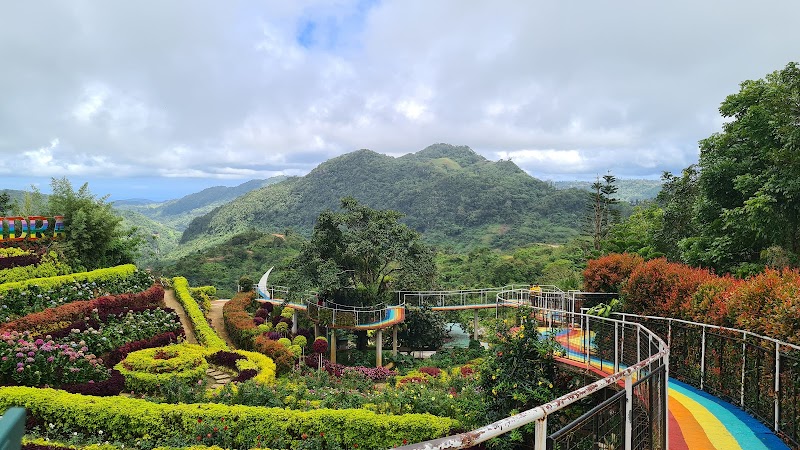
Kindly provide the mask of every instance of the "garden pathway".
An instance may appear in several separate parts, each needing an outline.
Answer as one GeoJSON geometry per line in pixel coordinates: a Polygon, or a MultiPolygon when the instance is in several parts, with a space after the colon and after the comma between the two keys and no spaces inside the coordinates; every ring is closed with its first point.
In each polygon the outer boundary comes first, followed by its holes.
{"type": "Polygon", "coordinates": [[[228,334],[224,324],[223,315],[223,307],[230,299],[219,299],[211,302],[211,309],[207,317],[211,322],[212,327],[220,338],[222,338],[231,349],[235,349],[236,347],[228,334]]]}
{"type": "Polygon", "coordinates": [[[193,327],[186,314],[182,306],[175,297],[173,289],[167,289],[164,294],[164,300],[166,307],[175,310],[179,317],[185,333],[187,342],[194,344],[197,344],[197,340],[195,336],[193,327]]]}

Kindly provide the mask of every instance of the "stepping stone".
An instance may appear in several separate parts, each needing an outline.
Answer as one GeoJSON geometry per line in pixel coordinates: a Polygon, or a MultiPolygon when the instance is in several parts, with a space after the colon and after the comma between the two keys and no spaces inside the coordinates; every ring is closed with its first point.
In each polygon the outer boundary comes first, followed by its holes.
{"type": "Polygon", "coordinates": [[[227,375],[222,373],[214,373],[216,374],[211,374],[212,378],[213,378],[218,381],[224,379],[229,379],[231,378],[227,375]]]}

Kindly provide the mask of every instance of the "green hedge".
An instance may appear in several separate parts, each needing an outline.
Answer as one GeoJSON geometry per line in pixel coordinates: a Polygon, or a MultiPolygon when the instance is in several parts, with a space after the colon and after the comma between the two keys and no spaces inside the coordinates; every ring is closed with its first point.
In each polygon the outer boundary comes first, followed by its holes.
{"type": "Polygon", "coordinates": [[[189,344],[182,344],[170,346],[139,350],[128,354],[126,358],[114,367],[125,377],[125,384],[126,388],[136,392],[156,392],[159,386],[164,384],[171,380],[179,380],[185,384],[190,385],[195,384],[204,378],[209,365],[206,360],[207,350],[201,346],[189,344]]]}
{"type": "Polygon", "coordinates": [[[92,271],[42,278],[0,284],[0,305],[4,305],[0,313],[0,320],[7,321],[11,317],[38,312],[48,308],[78,300],[87,300],[106,295],[143,291],[152,285],[152,279],[146,272],[138,271],[135,265],[130,264],[115,267],[100,269],[92,271]]]}
{"type": "Polygon", "coordinates": [[[226,343],[217,335],[208,323],[202,311],[190,293],[188,281],[183,277],[175,277],[173,280],[173,285],[177,299],[182,305],[193,326],[198,341],[203,345],[212,349],[221,349],[228,350],[226,343]]]}
{"type": "Polygon", "coordinates": [[[0,387],[0,412],[15,405],[27,408],[31,416],[45,423],[58,423],[61,429],[69,433],[73,431],[91,435],[102,429],[109,441],[132,443],[138,440],[150,440],[154,445],[188,445],[196,441],[197,435],[211,423],[224,423],[229,427],[227,447],[247,449],[261,442],[278,442],[299,444],[302,435],[321,436],[346,448],[383,449],[401,445],[403,441],[417,442],[445,436],[458,426],[458,421],[426,414],[411,414],[395,416],[380,415],[364,410],[329,410],[299,411],[238,405],[210,404],[158,404],[139,399],[120,397],[97,397],[72,394],[57,390],[22,387],[0,387]]]}

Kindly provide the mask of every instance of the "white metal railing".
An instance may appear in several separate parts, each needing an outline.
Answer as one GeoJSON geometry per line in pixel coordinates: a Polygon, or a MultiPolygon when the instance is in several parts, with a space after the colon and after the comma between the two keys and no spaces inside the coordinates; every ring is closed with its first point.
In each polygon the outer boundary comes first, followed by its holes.
{"type": "MultiPolygon", "coordinates": [[[[518,292],[531,293],[527,285],[516,284],[499,287],[455,290],[409,291],[397,291],[398,303],[413,307],[427,307],[440,308],[474,306],[494,306],[498,304],[497,294],[501,292],[518,292]]],[[[542,296],[563,296],[563,292],[554,286],[543,285],[539,287],[542,296]]]]}
{"type": "Polygon", "coordinates": [[[621,313],[613,313],[615,317],[627,322],[641,323],[661,336],[670,346],[673,361],[677,361],[671,373],[672,377],[731,402],[756,417],[794,448],[800,447],[800,373],[800,346],[743,330],[711,325],[679,319],[621,313]]]}
{"type": "MultiPolygon", "coordinates": [[[[534,303],[532,307],[541,324],[546,322],[550,332],[581,331],[583,338],[577,348],[567,347],[565,357],[604,371],[606,366],[613,374],[545,404],[466,433],[400,447],[404,450],[419,449],[459,449],[468,448],[529,424],[535,424],[533,448],[541,450],[555,446],[561,448],[578,448],[587,442],[592,449],[599,442],[605,442],[609,448],[632,449],[632,443],[647,440],[651,448],[666,450],[668,445],[667,389],[669,349],[666,343],[657,335],[638,323],[616,319],[598,317],[561,309],[542,308],[534,303]],[[616,386],[621,380],[624,384],[624,401],[621,393],[604,402],[596,408],[558,430],[548,431],[548,416],[604,388],[616,386]],[[606,420],[600,428],[591,420],[600,416],[614,420],[606,420]],[[587,423],[593,423],[594,431],[586,427],[587,423]]],[[[499,292],[495,301],[498,305],[517,303],[530,298],[530,292],[521,288],[499,292]]],[[[560,301],[553,295],[543,297],[548,302],[560,301]]]]}

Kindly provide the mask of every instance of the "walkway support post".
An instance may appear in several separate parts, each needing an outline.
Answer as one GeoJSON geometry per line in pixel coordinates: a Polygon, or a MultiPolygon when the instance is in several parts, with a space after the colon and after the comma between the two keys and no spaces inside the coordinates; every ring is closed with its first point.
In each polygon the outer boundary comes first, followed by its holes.
{"type": "Polygon", "coordinates": [[[632,447],[632,415],[633,397],[632,378],[632,374],[628,374],[624,376],[625,395],[626,399],[625,406],[625,421],[624,425],[625,429],[624,444],[624,450],[630,450],[632,447]]]}
{"type": "Polygon", "coordinates": [[[291,331],[293,335],[296,335],[298,330],[298,314],[297,309],[293,309],[292,320],[292,326],[291,331]]]}
{"type": "Polygon", "coordinates": [[[376,332],[376,367],[382,367],[382,350],[383,344],[382,333],[382,329],[378,329],[376,332]]]}
{"type": "Polygon", "coordinates": [[[393,333],[392,337],[392,341],[393,345],[392,352],[393,356],[396,357],[398,353],[398,325],[394,325],[392,333],[393,333]]]}
{"type": "Polygon", "coordinates": [[[479,337],[478,332],[478,309],[474,309],[473,329],[473,340],[478,341],[479,337]]]}
{"type": "Polygon", "coordinates": [[[337,346],[335,329],[331,327],[330,334],[330,361],[332,364],[336,364],[336,348],[337,346]]]}

